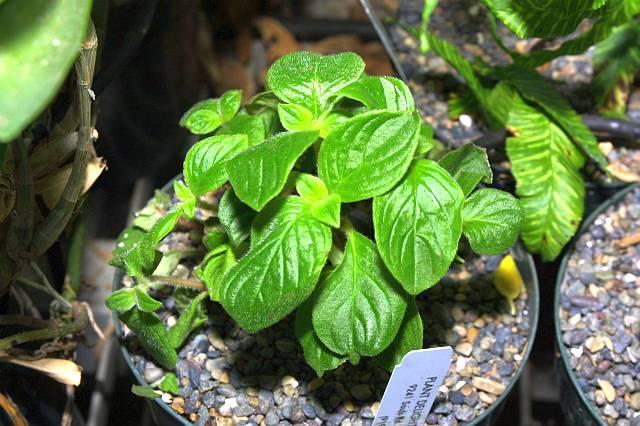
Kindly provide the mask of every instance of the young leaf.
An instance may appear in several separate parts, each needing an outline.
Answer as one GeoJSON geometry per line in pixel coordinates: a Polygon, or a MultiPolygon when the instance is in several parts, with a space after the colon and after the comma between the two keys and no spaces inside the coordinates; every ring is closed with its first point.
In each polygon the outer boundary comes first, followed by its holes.
{"type": "Polygon", "coordinates": [[[473,190],[479,182],[492,183],[493,176],[487,154],[486,149],[474,145],[469,143],[450,152],[440,159],[438,163],[443,168],[455,179],[462,189],[466,198],[473,190]]]}
{"type": "Polygon", "coordinates": [[[138,337],[143,348],[162,366],[169,370],[173,370],[177,360],[177,355],[175,351],[169,343],[168,333],[164,325],[158,316],[154,313],[143,312],[137,309],[132,309],[124,313],[121,313],[119,317],[138,337]]]}
{"type": "Polygon", "coordinates": [[[242,95],[240,90],[229,90],[222,95],[220,99],[220,111],[224,122],[230,121],[235,115],[239,109],[241,104],[242,95]]]}
{"type": "Polygon", "coordinates": [[[331,194],[323,200],[316,203],[311,207],[311,212],[314,218],[323,223],[337,229],[340,227],[340,219],[341,199],[338,194],[331,194]]]}
{"type": "Polygon", "coordinates": [[[392,372],[395,367],[400,364],[404,356],[409,352],[413,350],[418,350],[423,348],[423,322],[417,307],[415,300],[411,298],[405,313],[402,324],[393,342],[379,355],[375,359],[376,363],[390,372],[392,372]]]}
{"type": "Polygon", "coordinates": [[[201,135],[210,133],[217,129],[222,124],[224,120],[220,112],[220,101],[217,99],[209,99],[197,103],[193,106],[184,114],[179,123],[183,127],[187,129],[192,133],[201,135]]]}
{"type": "Polygon", "coordinates": [[[169,371],[162,380],[159,385],[159,389],[165,392],[170,393],[174,395],[179,395],[180,390],[179,385],[177,378],[175,374],[169,371]]]}
{"type": "Polygon", "coordinates": [[[281,99],[286,102],[303,106],[312,112],[314,117],[318,117],[325,107],[330,97],[337,94],[342,88],[357,80],[363,72],[365,64],[361,57],[354,53],[342,53],[334,55],[324,56],[308,52],[294,52],[281,57],[272,65],[267,74],[267,86],[281,99]]]}
{"type": "Polygon", "coordinates": [[[256,215],[255,211],[239,200],[232,188],[228,189],[221,198],[218,208],[218,217],[225,230],[232,245],[236,247],[242,243],[250,235],[251,229],[251,225],[256,215]]]}
{"type": "Polygon", "coordinates": [[[227,122],[218,130],[217,135],[238,135],[243,134],[247,136],[248,140],[248,146],[251,147],[262,143],[266,137],[265,123],[259,116],[245,115],[237,115],[227,122]]]}
{"type": "Polygon", "coordinates": [[[289,131],[297,131],[314,130],[315,124],[312,112],[303,106],[294,104],[278,104],[278,112],[279,118],[284,128],[289,131]]]}
{"type": "Polygon", "coordinates": [[[200,293],[180,315],[175,325],[170,328],[168,332],[169,344],[175,349],[180,348],[190,333],[202,325],[207,320],[207,313],[202,303],[208,295],[207,293],[200,293]]]}
{"type": "Polygon", "coordinates": [[[316,299],[315,294],[318,292],[314,292],[314,294],[297,309],[295,320],[295,333],[303,349],[304,357],[308,365],[312,367],[318,376],[321,377],[325,371],[334,369],[346,361],[347,357],[336,354],[327,348],[318,337],[313,328],[312,321],[312,310],[316,299]]]}
{"type": "Polygon", "coordinates": [[[504,252],[516,242],[523,218],[522,210],[517,199],[508,193],[494,189],[482,189],[473,193],[465,202],[463,209],[463,233],[468,239],[472,249],[479,254],[492,255],[504,252]]]}
{"type": "Polygon", "coordinates": [[[303,173],[296,177],[295,185],[297,193],[306,201],[310,203],[318,202],[324,200],[329,194],[325,184],[322,180],[312,175],[303,173]]]}
{"type": "Polygon", "coordinates": [[[419,132],[417,136],[418,138],[418,143],[417,154],[425,154],[435,147],[436,142],[433,137],[434,132],[432,128],[427,123],[421,122],[419,132]]]}
{"type": "Polygon", "coordinates": [[[153,196],[141,210],[136,213],[132,222],[132,226],[139,228],[144,231],[148,231],[163,214],[163,213],[171,208],[171,198],[167,193],[157,190],[156,190],[153,196]]]}
{"type": "Polygon", "coordinates": [[[319,222],[311,216],[308,205],[299,197],[288,197],[278,210],[277,214],[262,232],[262,236],[257,242],[253,242],[250,250],[227,274],[224,279],[225,283],[221,292],[221,304],[240,326],[250,333],[258,331],[276,323],[290,313],[312,293],[325,262],[331,245],[331,233],[328,227],[319,222]]]}
{"type": "Polygon", "coordinates": [[[183,167],[185,180],[194,195],[198,196],[214,190],[218,188],[227,181],[227,173],[225,167],[227,161],[248,148],[248,140],[246,135],[216,135],[202,140],[193,145],[186,155],[183,167]]]}
{"type": "Polygon", "coordinates": [[[258,212],[282,190],[295,163],[302,154],[318,137],[318,131],[308,131],[306,132],[288,132],[279,134],[268,139],[261,144],[241,153],[226,163],[226,169],[231,183],[238,198],[258,212]]]}
{"type": "Polygon", "coordinates": [[[149,386],[135,385],[135,384],[131,386],[131,391],[134,395],[145,398],[152,399],[158,398],[162,396],[161,393],[149,386]]]}
{"type": "Polygon", "coordinates": [[[374,243],[364,236],[354,231],[349,233],[343,258],[339,266],[333,271],[319,288],[317,299],[313,307],[313,327],[321,341],[332,351],[338,354],[347,356],[352,363],[356,364],[361,356],[374,356],[382,352],[394,339],[400,327],[407,303],[406,295],[388,271],[379,255],[374,243]]]}
{"type": "Polygon", "coordinates": [[[144,312],[153,312],[159,309],[162,305],[162,303],[154,299],[143,289],[139,287],[135,287],[134,290],[135,290],[136,304],[139,309],[144,312]]]}
{"type": "Polygon", "coordinates": [[[455,256],[462,230],[462,210],[464,195],[459,185],[441,166],[431,160],[419,160],[414,162],[407,175],[393,190],[386,194],[375,198],[373,204],[373,215],[376,241],[381,255],[392,274],[410,294],[415,295],[433,286],[447,271],[455,256]]]}
{"type": "Polygon", "coordinates": [[[415,109],[413,96],[405,83],[398,79],[393,77],[379,77],[363,76],[357,81],[351,84],[340,91],[339,95],[359,101],[363,104],[370,110],[405,111],[412,111],[415,109]]]}
{"type": "Polygon", "coordinates": [[[311,212],[314,217],[321,222],[335,228],[339,228],[340,224],[340,214],[341,200],[339,195],[335,194],[329,194],[325,184],[322,180],[312,175],[306,174],[300,174],[296,179],[295,186],[298,193],[303,199],[312,205],[311,212]]]}
{"type": "Polygon", "coordinates": [[[123,288],[112,293],[105,299],[105,303],[108,308],[114,311],[121,313],[128,311],[136,305],[136,298],[135,289],[131,288],[123,288]]]}
{"type": "Polygon", "coordinates": [[[192,219],[195,215],[196,198],[189,188],[185,185],[181,181],[176,179],[173,183],[174,192],[176,196],[182,203],[183,209],[186,216],[192,219]]]}
{"type": "Polygon", "coordinates": [[[237,263],[235,255],[231,247],[227,245],[222,245],[217,247],[207,254],[201,264],[195,268],[195,275],[205,283],[210,299],[214,301],[220,301],[220,296],[221,288],[223,284],[223,279],[227,271],[237,263]]]}
{"type": "Polygon", "coordinates": [[[419,129],[420,117],[416,114],[401,112],[374,111],[355,116],[332,130],[321,146],[318,159],[318,167],[319,177],[324,181],[330,192],[340,195],[343,202],[352,202],[367,199],[384,193],[393,187],[402,177],[408,168],[416,149],[418,140],[415,136],[419,129]]]}

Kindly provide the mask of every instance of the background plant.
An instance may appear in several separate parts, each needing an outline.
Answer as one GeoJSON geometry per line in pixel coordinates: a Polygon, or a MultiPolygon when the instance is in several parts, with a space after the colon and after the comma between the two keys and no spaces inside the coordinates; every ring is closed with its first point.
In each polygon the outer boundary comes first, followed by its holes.
{"type": "MultiPolygon", "coordinates": [[[[516,242],[522,217],[519,203],[512,195],[493,189],[475,189],[480,182],[491,182],[492,175],[485,150],[468,144],[444,156],[438,163],[427,157],[434,143],[431,129],[421,121],[407,85],[392,77],[371,77],[363,74],[364,62],[353,52],[327,56],[300,51],[277,60],[267,74],[268,91],[255,96],[241,111],[240,91],[228,91],[219,98],[199,102],[185,114],[180,123],[195,134],[210,135],[191,147],[184,161],[184,182],[176,180],[173,188],[180,202],[172,206],[167,197],[158,193],[133,227],[122,234],[113,263],[134,279],[134,286],[115,291],[106,302],[137,335],[148,352],[165,368],[174,368],[176,351],[193,329],[202,323],[202,303],[205,289],[210,299],[219,302],[241,328],[253,333],[275,324],[295,312],[295,332],[301,342],[307,362],[319,375],[347,360],[355,364],[363,356],[374,356],[391,370],[408,350],[422,348],[422,323],[414,297],[436,284],[454,259],[463,233],[474,251],[485,254],[500,254],[516,242]],[[159,243],[186,219],[202,226],[202,247],[207,251],[195,272],[199,280],[163,276],[171,254],[157,251],[159,243]],[[152,291],[169,283],[193,298],[174,326],[167,330],[155,311],[162,307],[152,291]],[[353,212],[372,205],[373,232],[352,224],[353,212]],[[211,204],[209,193],[225,190],[217,206],[211,204]],[[213,217],[203,221],[203,210],[213,217]]],[[[182,252],[177,258],[199,254],[182,252]]]]}

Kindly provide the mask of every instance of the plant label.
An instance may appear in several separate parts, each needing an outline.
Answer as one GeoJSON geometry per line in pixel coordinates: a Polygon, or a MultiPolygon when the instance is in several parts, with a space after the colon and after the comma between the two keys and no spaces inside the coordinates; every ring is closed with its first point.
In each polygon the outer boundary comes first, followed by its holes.
{"type": "Polygon", "coordinates": [[[451,347],[443,347],[411,351],[406,354],[399,366],[395,367],[383,396],[380,407],[374,422],[374,426],[411,425],[424,425],[433,404],[439,388],[442,384],[450,366],[453,351],[451,347]]]}

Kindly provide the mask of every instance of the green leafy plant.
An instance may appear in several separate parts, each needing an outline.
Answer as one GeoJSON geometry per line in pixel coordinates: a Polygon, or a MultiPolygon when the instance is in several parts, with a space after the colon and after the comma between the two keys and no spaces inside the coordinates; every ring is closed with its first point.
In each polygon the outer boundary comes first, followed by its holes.
{"type": "Polygon", "coordinates": [[[300,51],[275,61],[267,76],[268,91],[257,96],[241,109],[236,101],[225,113],[224,98],[200,102],[184,116],[181,123],[196,133],[211,134],[190,149],[184,163],[184,184],[177,181],[174,188],[181,202],[171,208],[156,197],[150,202],[166,213],[132,239],[133,229],[126,230],[113,263],[135,279],[134,286],[116,291],[105,301],[138,336],[147,350],[161,364],[170,369],[176,361],[175,351],[190,332],[201,323],[196,314],[206,295],[221,306],[245,331],[256,333],[295,313],[295,329],[308,363],[319,375],[347,360],[355,364],[364,356],[377,357],[380,364],[391,369],[409,350],[422,348],[422,322],[413,297],[435,285],[453,262],[463,233],[477,253],[495,254],[506,251],[518,237],[522,215],[518,199],[495,189],[474,190],[480,182],[491,182],[492,176],[485,150],[468,144],[435,162],[427,157],[434,144],[431,129],[419,118],[408,86],[395,78],[366,76],[362,59],[351,52],[327,57],[300,51]],[[200,281],[156,274],[164,255],[156,247],[175,227],[187,219],[202,226],[204,256],[194,272],[200,281]],[[153,291],[167,283],[196,290],[189,308],[183,309],[177,324],[166,332],[155,312],[161,303],[152,297],[153,291]],[[373,233],[369,235],[353,226],[350,213],[368,203],[373,209],[373,233]],[[202,195],[224,191],[217,206],[207,206],[202,195]],[[194,204],[214,217],[203,223],[193,213],[194,204]]]}
{"type": "Polygon", "coordinates": [[[428,23],[438,1],[426,0],[424,6],[421,26],[407,29],[419,40],[422,53],[432,51],[449,63],[468,84],[471,93],[456,101],[451,109],[460,112],[467,110],[481,111],[489,127],[507,129],[506,151],[516,183],[516,193],[522,202],[524,214],[522,237],[528,249],[548,260],[555,259],[576,232],[583,216],[585,195],[584,183],[580,171],[589,158],[604,170],[607,161],[599,150],[596,139],[576,112],[558,92],[553,83],[538,73],[535,68],[563,55],[580,53],[610,35],[616,26],[625,23],[640,11],[640,0],[555,1],[517,0],[502,1],[481,0],[490,12],[490,28],[495,41],[512,58],[512,63],[504,66],[490,66],[477,59],[473,62],[466,59],[454,45],[429,32],[428,23]],[[525,55],[510,51],[498,37],[494,15],[519,37],[558,37],[574,32],[581,21],[588,17],[594,20],[591,29],[563,43],[557,49],[549,50],[541,49],[525,55]]]}

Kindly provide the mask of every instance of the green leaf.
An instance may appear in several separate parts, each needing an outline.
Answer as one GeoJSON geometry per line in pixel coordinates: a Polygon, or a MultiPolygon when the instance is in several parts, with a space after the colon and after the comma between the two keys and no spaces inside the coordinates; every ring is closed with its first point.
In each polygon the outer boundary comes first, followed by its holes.
{"type": "Polygon", "coordinates": [[[252,246],[248,253],[228,272],[224,279],[225,283],[221,293],[221,304],[243,329],[251,333],[256,332],[278,322],[290,313],[312,293],[322,268],[326,262],[331,243],[331,234],[330,229],[313,218],[309,211],[309,207],[300,197],[288,197],[279,207],[272,218],[262,231],[260,239],[252,241],[252,246]]]}
{"type": "Polygon", "coordinates": [[[295,333],[303,349],[305,360],[309,366],[311,366],[319,377],[323,375],[325,371],[336,369],[341,364],[345,362],[347,358],[336,354],[327,348],[318,337],[313,328],[312,321],[312,310],[315,303],[317,291],[297,309],[295,321],[295,333]]]}
{"type": "Polygon", "coordinates": [[[365,64],[361,57],[354,53],[342,53],[334,55],[324,56],[308,52],[293,52],[280,58],[272,65],[267,74],[267,85],[280,99],[289,103],[301,105],[311,111],[314,117],[319,117],[320,113],[325,109],[330,97],[336,95],[340,90],[358,79],[363,72],[365,64]]]}
{"type": "Polygon", "coordinates": [[[392,274],[410,294],[415,295],[433,286],[447,271],[455,256],[462,230],[462,210],[464,195],[459,185],[442,167],[430,160],[418,160],[413,164],[405,178],[390,192],[373,200],[373,215],[376,241],[381,255],[392,274]]]}
{"type": "Polygon", "coordinates": [[[443,168],[455,179],[462,189],[465,197],[469,195],[480,182],[491,183],[493,178],[492,171],[489,162],[486,149],[474,145],[469,143],[450,152],[440,159],[438,163],[443,168]]]}
{"type": "Polygon", "coordinates": [[[179,395],[179,389],[180,391],[179,384],[177,378],[175,374],[169,371],[162,380],[159,385],[159,389],[165,392],[170,393],[174,395],[179,395]]]}
{"type": "Polygon", "coordinates": [[[162,258],[160,262],[156,268],[153,272],[154,275],[165,276],[169,276],[175,271],[179,264],[181,260],[190,255],[190,251],[178,250],[170,250],[162,253],[162,258]]]}
{"type": "Polygon", "coordinates": [[[218,218],[223,226],[228,236],[229,240],[234,247],[238,246],[250,235],[251,229],[251,225],[256,215],[255,211],[250,208],[237,197],[232,188],[225,192],[220,201],[218,208],[218,218]]]}
{"type": "Polygon", "coordinates": [[[413,111],[415,108],[413,96],[405,83],[398,79],[393,77],[376,77],[364,76],[340,91],[338,95],[359,101],[363,104],[370,110],[405,111],[413,111]]]}
{"type": "Polygon", "coordinates": [[[327,198],[314,204],[311,209],[311,212],[314,218],[323,223],[337,229],[340,225],[341,197],[337,194],[330,194],[327,198]]]}
{"type": "Polygon", "coordinates": [[[117,257],[129,250],[139,242],[146,235],[145,231],[135,226],[131,226],[124,229],[117,238],[115,247],[113,252],[113,256],[117,257]]]}
{"type": "Polygon", "coordinates": [[[220,108],[220,112],[224,122],[230,121],[235,115],[238,111],[241,105],[242,94],[240,90],[229,90],[224,93],[221,97],[219,102],[220,108]]]}
{"type": "Polygon", "coordinates": [[[248,140],[246,135],[216,135],[202,140],[192,146],[187,153],[183,166],[184,174],[184,178],[194,195],[198,196],[217,189],[225,183],[228,179],[225,167],[226,163],[231,159],[248,148],[248,140]]]}
{"type": "Polygon", "coordinates": [[[278,112],[279,118],[284,128],[289,131],[298,131],[313,130],[316,128],[312,112],[303,106],[294,104],[278,104],[278,112]]]}
{"type": "Polygon", "coordinates": [[[432,128],[427,124],[421,121],[419,132],[417,136],[418,140],[417,154],[424,155],[436,146],[436,142],[433,136],[434,133],[432,128]]]}
{"type": "Polygon", "coordinates": [[[149,386],[135,385],[131,385],[131,391],[134,395],[145,398],[152,399],[158,398],[162,396],[158,391],[149,386]]]}
{"type": "Polygon", "coordinates": [[[376,363],[390,372],[392,372],[395,367],[400,364],[404,356],[409,352],[413,350],[419,350],[423,348],[423,322],[414,299],[412,298],[408,304],[403,320],[402,324],[393,342],[379,355],[375,359],[376,363]]]}
{"type": "Polygon", "coordinates": [[[375,244],[363,235],[354,231],[349,233],[342,261],[319,288],[317,299],[313,307],[313,327],[321,341],[332,351],[338,354],[347,356],[352,363],[356,364],[361,356],[374,356],[382,352],[394,339],[400,327],[407,303],[406,295],[386,268],[378,253],[375,244]]]}
{"type": "Polygon", "coordinates": [[[87,28],[92,4],[91,0],[59,0],[54,2],[47,0],[33,0],[28,2],[12,0],[3,3],[0,15],[0,113],[0,142],[9,142],[18,136],[46,107],[54,98],[67,76],[72,65],[79,53],[87,28]]]}
{"type": "Polygon", "coordinates": [[[295,163],[305,150],[311,146],[318,136],[318,131],[308,131],[306,132],[286,132],[271,137],[261,144],[241,153],[228,162],[226,167],[230,181],[238,198],[258,212],[272,199],[281,192],[295,163]]]}
{"type": "Polygon", "coordinates": [[[473,250],[479,254],[492,255],[503,253],[516,243],[523,218],[523,214],[518,200],[508,193],[494,189],[481,189],[472,194],[465,202],[463,209],[463,233],[468,239],[473,250]]]}
{"type": "Polygon", "coordinates": [[[271,110],[276,111],[278,104],[282,101],[271,91],[265,91],[257,94],[247,102],[245,106],[245,110],[250,114],[257,115],[262,113],[266,110],[271,110]]]}
{"type": "Polygon", "coordinates": [[[144,312],[153,312],[157,310],[162,307],[162,303],[154,299],[143,289],[139,287],[134,287],[135,292],[136,304],[139,309],[144,312]]]}
{"type": "Polygon", "coordinates": [[[310,203],[315,203],[324,200],[329,194],[326,186],[322,180],[315,176],[303,173],[297,176],[295,183],[297,193],[306,201],[310,203]]]}
{"type": "Polygon", "coordinates": [[[153,197],[148,201],[144,208],[136,213],[133,220],[132,225],[146,231],[148,231],[165,212],[171,208],[171,197],[166,193],[159,190],[156,190],[153,197]]]}
{"type": "Polygon", "coordinates": [[[192,133],[198,135],[211,133],[217,129],[224,121],[224,120],[220,112],[220,101],[217,99],[208,99],[197,103],[188,110],[182,117],[179,122],[180,126],[184,127],[192,133]]]}
{"type": "Polygon", "coordinates": [[[120,313],[128,311],[136,305],[136,298],[135,289],[131,288],[123,288],[112,293],[105,299],[105,303],[108,308],[112,310],[120,313]]]}
{"type": "Polygon", "coordinates": [[[203,325],[207,318],[206,310],[202,303],[208,295],[207,293],[200,293],[196,298],[192,300],[188,308],[181,313],[175,325],[170,328],[168,332],[169,344],[175,349],[179,349],[192,331],[203,325]]]}
{"type": "Polygon", "coordinates": [[[249,115],[238,115],[234,117],[220,128],[217,133],[219,135],[236,135],[243,134],[247,136],[248,140],[248,146],[251,147],[262,143],[266,137],[265,123],[260,117],[249,115]]]}
{"type": "Polygon", "coordinates": [[[195,215],[196,197],[186,185],[181,181],[176,179],[173,183],[174,192],[176,196],[182,203],[183,209],[186,216],[192,219],[195,215]]]}
{"type": "Polygon", "coordinates": [[[203,244],[207,250],[211,250],[219,246],[228,242],[229,240],[227,233],[224,229],[222,225],[219,224],[207,229],[203,239],[203,244]]]}
{"type": "Polygon", "coordinates": [[[168,333],[164,325],[158,316],[154,313],[143,312],[137,309],[132,309],[124,313],[121,313],[119,317],[138,337],[142,346],[160,365],[169,370],[173,370],[177,360],[177,355],[175,351],[169,343],[168,333]]]}
{"type": "Polygon", "coordinates": [[[318,160],[318,174],[330,191],[341,196],[343,202],[352,202],[366,199],[382,194],[392,188],[404,175],[415,153],[418,141],[416,134],[419,129],[420,117],[416,114],[401,112],[374,111],[355,116],[332,130],[324,141],[320,149],[318,160]]]}
{"type": "Polygon", "coordinates": [[[228,270],[232,268],[237,262],[235,255],[231,247],[227,245],[222,245],[217,247],[207,254],[200,265],[195,268],[195,273],[197,277],[205,283],[210,299],[214,301],[219,301],[221,290],[223,283],[223,279],[228,270]]]}

